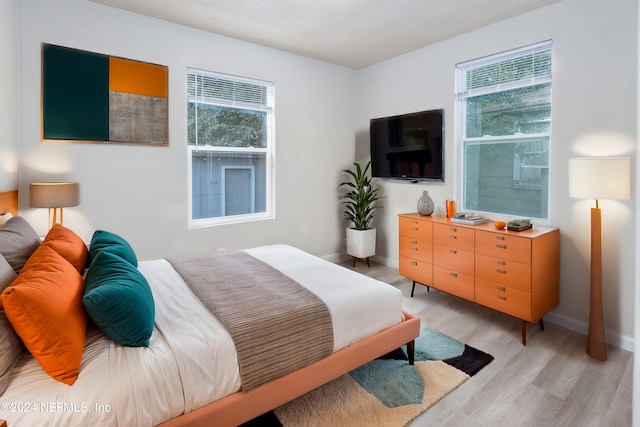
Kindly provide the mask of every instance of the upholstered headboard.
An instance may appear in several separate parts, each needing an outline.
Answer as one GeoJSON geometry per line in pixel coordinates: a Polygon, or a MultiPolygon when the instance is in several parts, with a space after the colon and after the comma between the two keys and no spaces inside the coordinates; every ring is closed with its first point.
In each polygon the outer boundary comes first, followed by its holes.
{"type": "Polygon", "coordinates": [[[8,212],[15,216],[18,215],[18,190],[12,190],[10,191],[0,192],[0,214],[8,212]]]}

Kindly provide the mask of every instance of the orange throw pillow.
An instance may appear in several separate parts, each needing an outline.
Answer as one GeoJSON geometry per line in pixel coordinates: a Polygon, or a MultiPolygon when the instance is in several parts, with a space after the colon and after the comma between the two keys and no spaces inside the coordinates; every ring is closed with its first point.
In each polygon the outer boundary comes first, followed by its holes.
{"type": "Polygon", "coordinates": [[[56,222],[43,241],[43,245],[48,246],[59,254],[74,266],[79,273],[83,274],[87,263],[88,255],[88,248],[81,238],[71,230],[57,223],[56,222]]]}
{"type": "Polygon", "coordinates": [[[38,248],[25,264],[21,272],[14,282],[4,290],[1,297],[7,317],[15,330],[33,356],[50,376],[62,382],[70,385],[74,383],[78,376],[84,347],[87,319],[82,307],[83,279],[73,266],[50,247],[42,245],[38,248]]]}

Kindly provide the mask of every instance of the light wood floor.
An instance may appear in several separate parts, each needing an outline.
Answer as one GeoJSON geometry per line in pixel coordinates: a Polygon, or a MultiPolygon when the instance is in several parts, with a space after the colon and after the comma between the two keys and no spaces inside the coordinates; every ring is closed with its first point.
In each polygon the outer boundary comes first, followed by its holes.
{"type": "Polygon", "coordinates": [[[608,360],[602,363],[591,358],[585,354],[586,336],[545,321],[545,331],[540,331],[538,325],[528,325],[526,347],[522,345],[519,320],[435,290],[417,285],[414,297],[410,298],[411,282],[397,275],[397,269],[373,263],[369,269],[365,263],[358,263],[355,270],[396,286],[403,292],[405,310],[420,317],[423,324],[494,356],[495,360],[481,371],[443,399],[412,423],[411,427],[426,426],[507,427],[536,426],[619,427],[631,425],[632,390],[632,353],[613,346],[608,346],[608,360]]]}

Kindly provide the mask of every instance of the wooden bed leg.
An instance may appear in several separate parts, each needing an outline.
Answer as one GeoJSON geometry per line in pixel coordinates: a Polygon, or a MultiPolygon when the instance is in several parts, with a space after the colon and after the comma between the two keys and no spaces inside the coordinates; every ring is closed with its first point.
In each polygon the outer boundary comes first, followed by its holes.
{"type": "Polygon", "coordinates": [[[406,344],[407,348],[407,350],[408,360],[410,365],[414,365],[415,353],[415,341],[413,340],[406,344]]]}
{"type": "Polygon", "coordinates": [[[523,346],[526,346],[526,321],[522,320],[521,321],[521,330],[522,340],[523,346]]]}

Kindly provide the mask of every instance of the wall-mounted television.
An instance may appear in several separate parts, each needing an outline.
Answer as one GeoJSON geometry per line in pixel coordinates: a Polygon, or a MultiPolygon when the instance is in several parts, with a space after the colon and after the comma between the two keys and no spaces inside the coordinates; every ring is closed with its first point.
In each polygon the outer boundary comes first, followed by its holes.
{"type": "Polygon", "coordinates": [[[405,179],[414,182],[427,180],[438,181],[444,181],[444,152],[443,148],[444,134],[444,110],[440,109],[372,119],[370,123],[370,137],[372,168],[372,177],[405,179]]]}

